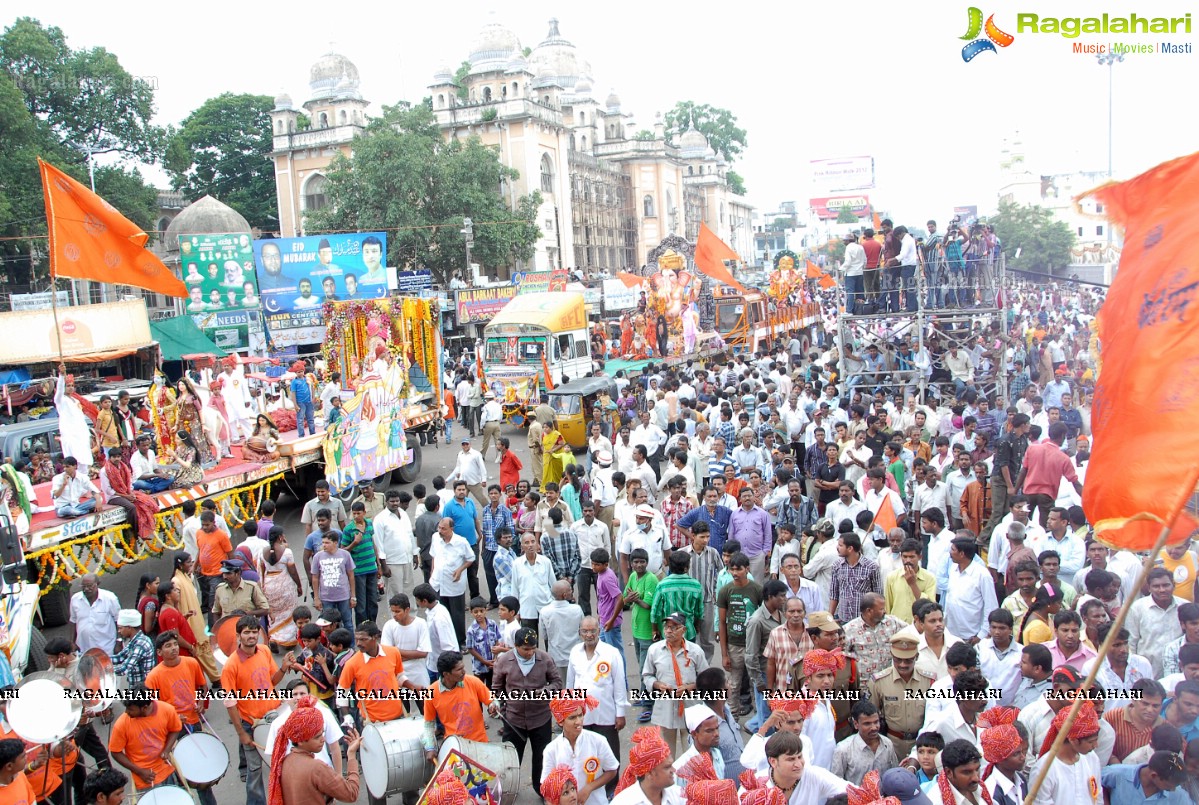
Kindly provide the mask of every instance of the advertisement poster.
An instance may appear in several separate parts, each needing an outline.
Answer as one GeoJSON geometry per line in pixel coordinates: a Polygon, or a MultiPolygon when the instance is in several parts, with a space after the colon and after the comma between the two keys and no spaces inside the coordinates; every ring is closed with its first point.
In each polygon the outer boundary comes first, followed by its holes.
{"type": "Polygon", "coordinates": [[[517,286],[509,285],[489,288],[465,289],[455,291],[455,307],[457,311],[457,321],[460,326],[472,322],[484,322],[495,316],[518,292],[517,286]]]}
{"type": "Polygon", "coordinates": [[[860,218],[868,215],[870,206],[868,196],[864,195],[820,197],[810,198],[810,207],[816,216],[823,220],[832,220],[838,217],[843,207],[849,207],[851,212],[856,216],[860,218]]]}
{"type": "Polygon", "coordinates": [[[832,192],[870,189],[874,188],[874,159],[868,155],[848,158],[811,160],[812,183],[817,187],[832,192]]]}
{"type": "Polygon", "coordinates": [[[432,278],[431,271],[426,269],[398,271],[395,288],[401,295],[419,295],[423,291],[432,290],[432,278]]]}
{"type": "Polygon", "coordinates": [[[353,233],[291,238],[255,240],[253,246],[263,310],[271,317],[279,313],[298,314],[297,320],[318,312],[325,301],[384,298],[388,295],[388,277],[384,262],[386,255],[386,233],[353,233]]]}
{"type": "Polygon", "coordinates": [[[628,287],[620,279],[605,279],[603,283],[603,304],[605,312],[613,312],[633,309],[637,307],[640,290],[640,286],[633,288],[628,287]]]}
{"type": "Polygon", "coordinates": [[[179,240],[182,277],[190,296],[184,310],[189,314],[258,308],[259,303],[251,238],[246,234],[208,234],[202,235],[179,235],[179,240]]]}
{"type": "Polygon", "coordinates": [[[568,280],[568,273],[564,268],[545,272],[532,272],[517,275],[514,282],[518,287],[518,293],[523,294],[565,291],[568,280]]]}
{"type": "Polygon", "coordinates": [[[208,312],[191,316],[198,327],[205,332],[215,345],[226,351],[236,351],[248,349],[250,345],[250,334],[261,329],[260,310],[228,310],[208,312]]]}
{"type": "Polygon", "coordinates": [[[343,404],[344,416],[326,432],[323,447],[326,463],[326,478],[333,489],[340,491],[362,479],[374,479],[403,464],[407,448],[404,411],[407,404],[402,395],[406,380],[402,367],[393,363],[382,376],[376,374],[363,377],[354,396],[343,404]]]}

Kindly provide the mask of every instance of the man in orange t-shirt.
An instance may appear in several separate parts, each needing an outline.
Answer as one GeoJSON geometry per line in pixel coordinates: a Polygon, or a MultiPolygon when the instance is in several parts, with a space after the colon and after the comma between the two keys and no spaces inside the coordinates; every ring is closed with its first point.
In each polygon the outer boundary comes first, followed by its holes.
{"type": "Polygon", "coordinates": [[[24,772],[25,764],[25,744],[19,737],[0,740],[0,805],[35,805],[36,795],[24,772]]]}
{"type": "Polygon", "coordinates": [[[173,766],[167,759],[173,750],[182,730],[182,723],[174,707],[169,703],[155,700],[144,684],[139,684],[124,692],[125,712],[114,723],[109,742],[109,749],[115,762],[130,771],[136,788],[140,792],[164,784],[178,785],[178,779],[173,766]]]}
{"type": "Polygon", "coordinates": [[[481,711],[484,705],[492,716],[499,714],[499,707],[492,699],[491,692],[476,676],[466,676],[463,654],[453,651],[445,651],[437,658],[437,667],[439,678],[428,689],[433,696],[424,702],[425,729],[422,744],[430,761],[435,758],[435,724],[439,719],[444,727],[446,737],[457,735],[469,740],[489,742],[481,711]]]}
{"type": "Polygon", "coordinates": [[[160,634],[155,640],[156,651],[160,662],[148,674],[145,681],[146,687],[157,696],[158,700],[171,703],[184,723],[184,729],[190,734],[198,729],[200,714],[208,707],[208,682],[198,661],[191,657],[182,657],[177,632],[167,631],[160,634]]]}
{"type": "Polygon", "coordinates": [[[201,610],[211,627],[212,623],[211,614],[216,588],[222,581],[222,563],[232,556],[233,548],[228,534],[217,526],[215,513],[206,510],[200,513],[200,529],[196,535],[199,571],[201,578],[201,610]]]}
{"type": "Polygon", "coordinates": [[[338,680],[338,687],[343,690],[352,691],[359,701],[359,709],[365,720],[372,722],[384,722],[404,716],[403,703],[400,699],[398,692],[401,687],[415,689],[406,678],[399,649],[380,645],[381,630],[373,620],[367,620],[355,625],[355,642],[358,649],[347,661],[338,680]]]}
{"type": "MultiPolygon", "coordinates": [[[[246,698],[250,694],[260,695],[264,692],[272,692],[285,673],[275,662],[268,647],[259,645],[261,626],[259,619],[245,614],[237,620],[238,646],[226,663],[222,672],[220,683],[223,690],[232,697],[225,701],[230,720],[244,749],[247,764],[245,805],[266,805],[265,785],[262,774],[262,759],[253,742],[252,734],[255,724],[281,704],[276,696],[268,698],[246,698]]],[[[291,667],[295,660],[294,653],[288,652],[284,657],[283,668],[291,667]]]]}

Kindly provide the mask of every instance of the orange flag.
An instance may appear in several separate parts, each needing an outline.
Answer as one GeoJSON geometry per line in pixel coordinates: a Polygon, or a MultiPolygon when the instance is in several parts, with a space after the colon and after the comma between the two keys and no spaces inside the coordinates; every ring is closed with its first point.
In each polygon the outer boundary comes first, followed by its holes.
{"type": "Polygon", "coordinates": [[[743,293],[745,289],[733,276],[723,261],[728,260],[740,260],[740,256],[716,236],[702,221],[695,250],[694,260],[698,269],[703,273],[712,278],[732,286],[743,293]]]}
{"type": "Polygon", "coordinates": [[[829,274],[824,274],[820,276],[819,285],[826,290],[836,286],[836,281],[829,274]]]}
{"type": "Polygon", "coordinates": [[[880,217],[877,213],[872,211],[872,227],[877,234],[881,228],[881,221],[880,217]]]}
{"type": "Polygon", "coordinates": [[[545,354],[543,353],[541,357],[544,374],[544,379],[547,391],[551,391],[555,388],[552,380],[552,376],[550,372],[545,354]]]}
{"type": "Polygon", "coordinates": [[[618,272],[618,279],[629,288],[634,288],[643,284],[646,278],[627,272],[618,272]]]}
{"type": "Polygon", "coordinates": [[[890,529],[897,527],[897,518],[891,500],[889,493],[883,500],[878,510],[875,515],[872,525],[876,525],[884,531],[889,533],[890,529]]]}
{"type": "Polygon", "coordinates": [[[189,292],[183,282],[154,255],[144,248],[149,236],[101,197],[57,168],[39,159],[49,231],[50,271],[53,277],[68,277],[138,287],[175,297],[186,298],[189,292]]]}
{"type": "Polygon", "coordinates": [[[1111,221],[1125,230],[1120,268],[1098,316],[1101,363],[1092,410],[1093,446],[1083,494],[1083,507],[1099,541],[1133,551],[1150,549],[1165,526],[1174,523],[1168,542],[1182,542],[1199,524],[1189,503],[1199,480],[1199,465],[1192,459],[1199,451],[1199,431],[1194,427],[1199,405],[1199,265],[1193,257],[1199,236],[1199,153],[1157,166],[1130,181],[1109,184],[1085,194],[1104,204],[1111,221]],[[1170,444],[1170,455],[1192,458],[1169,461],[1150,446],[1170,444]]]}
{"type": "Polygon", "coordinates": [[[806,260],[806,278],[811,279],[820,277],[823,272],[817,264],[810,260],[806,260]]]}

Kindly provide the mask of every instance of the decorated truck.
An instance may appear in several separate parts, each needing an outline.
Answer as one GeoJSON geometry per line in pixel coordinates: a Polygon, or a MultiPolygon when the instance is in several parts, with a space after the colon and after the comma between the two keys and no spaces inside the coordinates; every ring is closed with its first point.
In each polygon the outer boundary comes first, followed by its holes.
{"type": "Polygon", "coordinates": [[[53,512],[49,483],[35,485],[33,499],[17,493],[7,476],[0,477],[8,507],[0,517],[0,546],[3,550],[3,581],[0,587],[0,650],[16,675],[44,668],[43,639],[36,624],[51,628],[67,622],[70,584],[86,573],[110,574],[121,567],[183,547],[181,505],[187,500],[214,499],[232,528],[255,516],[261,503],[284,487],[302,499],[322,477],[338,492],[348,494],[360,480],[373,479],[378,489],[415,480],[420,469],[422,433],[433,438],[440,424],[441,347],[436,301],[396,298],[328,303],[325,309],[327,328],[323,354],[330,370],[342,372],[344,417],[326,431],[299,437],[294,430],[281,433],[276,448],[279,457],[263,463],[228,457],[207,471],[199,484],[155,494],[160,506],[152,533],[137,535],[120,507],[106,506],[81,517],[61,520],[53,512]],[[10,513],[27,505],[28,531],[19,534],[10,513]]]}

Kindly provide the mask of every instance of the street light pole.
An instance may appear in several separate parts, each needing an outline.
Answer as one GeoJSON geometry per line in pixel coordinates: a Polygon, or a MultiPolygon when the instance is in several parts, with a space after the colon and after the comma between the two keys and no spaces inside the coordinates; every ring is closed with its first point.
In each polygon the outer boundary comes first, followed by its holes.
{"type": "Polygon", "coordinates": [[[1125,56],[1121,53],[1108,52],[1099,54],[1096,59],[1100,65],[1107,66],[1109,71],[1108,124],[1108,177],[1111,178],[1113,174],[1112,145],[1113,113],[1113,72],[1114,64],[1123,61],[1125,56]]]}

